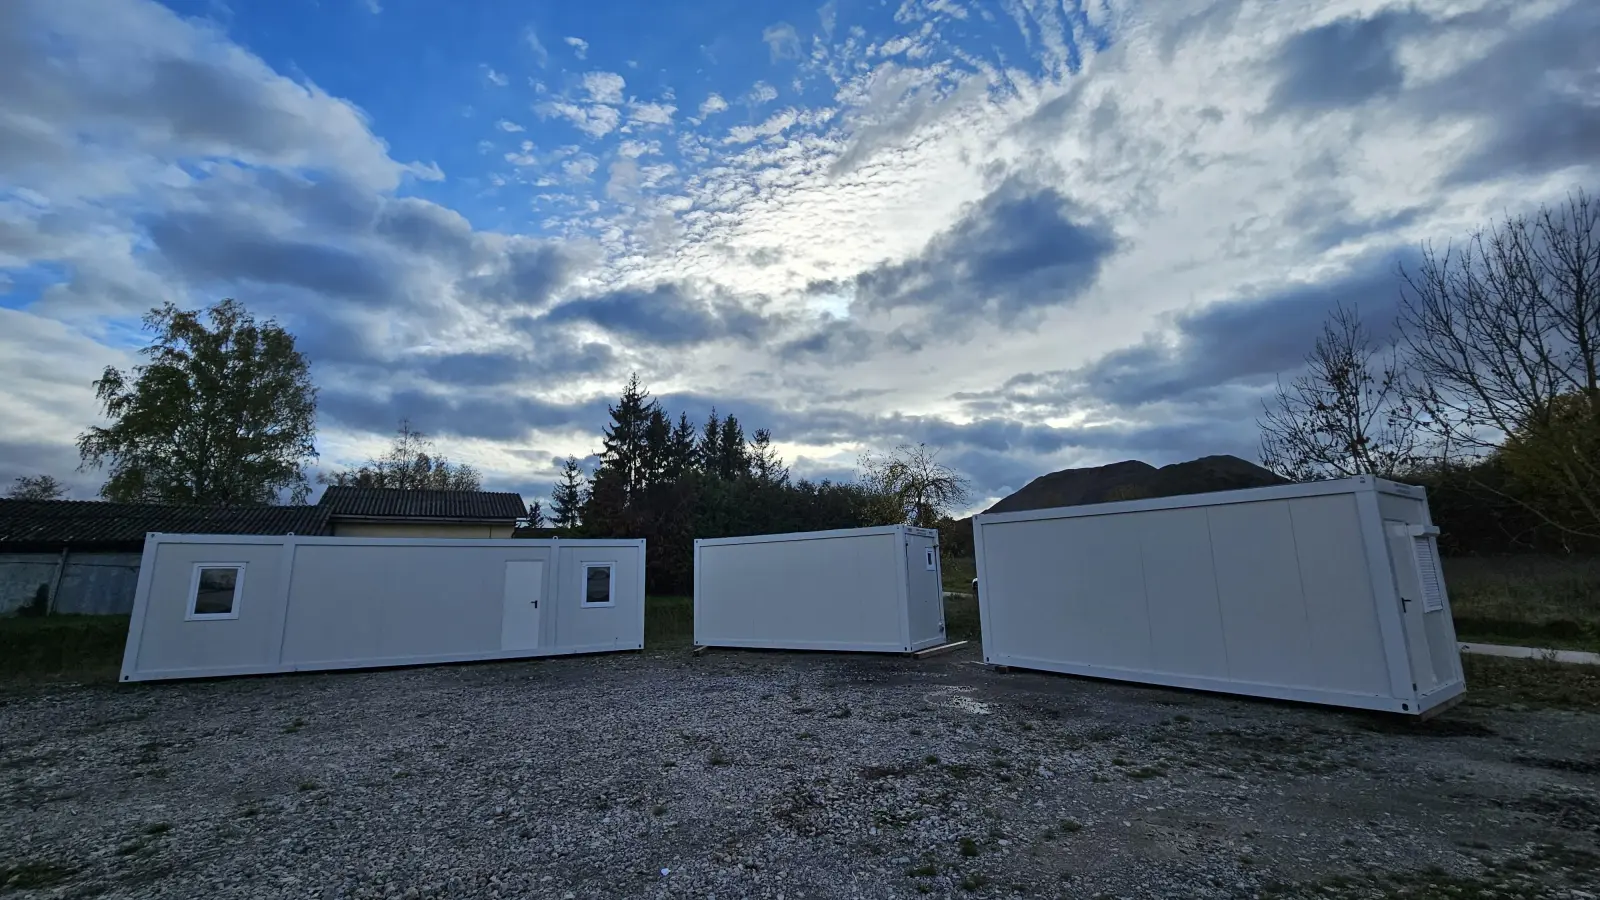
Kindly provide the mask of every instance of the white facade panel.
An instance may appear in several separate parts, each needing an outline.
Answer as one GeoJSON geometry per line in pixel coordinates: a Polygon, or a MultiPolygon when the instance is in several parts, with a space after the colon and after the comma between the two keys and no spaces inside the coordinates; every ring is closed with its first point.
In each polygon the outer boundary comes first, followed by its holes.
{"type": "Polygon", "coordinates": [[[152,534],[147,539],[122,672],[123,681],[336,669],[537,656],[643,648],[645,542],[435,538],[257,537],[152,534]],[[593,603],[581,576],[586,565],[604,564],[606,603],[593,603]]]}
{"type": "Polygon", "coordinates": [[[695,546],[694,628],[697,645],[778,649],[907,652],[938,645],[945,639],[937,531],[903,526],[697,540],[695,546]]]}
{"type": "Polygon", "coordinates": [[[1328,482],[979,516],[974,521],[984,655],[993,664],[1420,715],[1464,692],[1464,682],[1433,528],[1423,490],[1366,476],[1328,482]]]}

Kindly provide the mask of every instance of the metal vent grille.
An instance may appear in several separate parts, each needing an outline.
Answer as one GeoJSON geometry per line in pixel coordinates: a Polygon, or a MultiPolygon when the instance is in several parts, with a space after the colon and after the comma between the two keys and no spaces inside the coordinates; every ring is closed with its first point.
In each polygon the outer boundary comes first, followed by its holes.
{"type": "Polygon", "coordinates": [[[1421,586],[1424,612],[1441,611],[1444,607],[1444,597],[1442,576],[1432,542],[1428,536],[1415,536],[1413,540],[1414,550],[1421,586]]]}

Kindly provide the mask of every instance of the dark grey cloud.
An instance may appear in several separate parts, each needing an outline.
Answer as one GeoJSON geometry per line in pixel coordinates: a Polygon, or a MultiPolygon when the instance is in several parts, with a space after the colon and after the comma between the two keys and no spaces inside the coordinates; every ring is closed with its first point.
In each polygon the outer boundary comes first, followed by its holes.
{"type": "Polygon", "coordinates": [[[433,380],[444,384],[478,387],[517,383],[536,378],[542,379],[600,375],[610,370],[616,364],[616,354],[609,345],[597,342],[561,343],[552,341],[543,343],[524,353],[500,352],[459,353],[429,358],[417,362],[419,369],[433,380]]]}
{"type": "Polygon", "coordinates": [[[568,405],[503,392],[442,394],[412,389],[373,394],[344,389],[325,389],[319,397],[318,412],[324,424],[331,422],[352,429],[384,434],[392,432],[401,418],[408,418],[426,433],[508,441],[524,440],[531,430],[571,428],[596,429],[606,421],[607,400],[602,397],[568,405]]]}
{"type": "Polygon", "coordinates": [[[1105,261],[1116,251],[1119,242],[1109,222],[1089,214],[1055,189],[1031,184],[1012,175],[974,206],[949,230],[935,237],[917,257],[899,264],[880,265],[853,278],[859,307],[882,312],[910,305],[948,316],[989,318],[1008,325],[1028,311],[1069,302],[1093,285],[1105,261]]]}
{"type": "Polygon", "coordinates": [[[668,282],[649,288],[624,288],[561,303],[544,316],[542,321],[557,324],[585,322],[643,343],[669,347],[685,346],[723,339],[758,340],[770,334],[776,323],[760,311],[730,296],[718,294],[703,298],[686,285],[668,282]]]}
{"type": "Polygon", "coordinates": [[[104,480],[104,472],[91,471],[80,473],[76,471],[80,461],[75,447],[69,443],[51,443],[0,439],[0,498],[9,492],[18,477],[29,477],[49,474],[69,487],[68,499],[87,500],[97,498],[99,488],[104,480]]]}
{"type": "Polygon", "coordinates": [[[858,360],[868,355],[874,343],[872,332],[853,321],[826,316],[821,321],[801,335],[784,342],[778,346],[777,353],[780,358],[792,360],[807,357],[822,357],[836,361],[858,360]]]}
{"type": "Polygon", "coordinates": [[[1486,39],[1503,37],[1485,56],[1417,93],[1417,113],[1425,117],[1441,113],[1476,117],[1482,126],[1483,140],[1450,176],[1457,183],[1496,179],[1510,175],[1540,176],[1572,166],[1594,166],[1600,162],[1600,39],[1600,5],[1589,0],[1574,0],[1567,7],[1518,30],[1504,25],[1505,14],[1473,18],[1459,23],[1486,39]]]}
{"type": "MultiPolygon", "coordinates": [[[[117,4],[89,14],[80,5],[40,0],[0,3],[0,108],[22,115],[10,123],[35,122],[30,141],[36,146],[70,144],[78,127],[93,128],[138,146],[179,148],[190,154],[236,157],[277,164],[299,165],[315,160],[331,162],[374,184],[391,184],[401,169],[369,133],[360,113],[349,105],[272,72],[256,58],[227,45],[220,34],[185,21],[156,4],[117,4]]],[[[8,127],[9,138],[0,138],[0,147],[12,145],[30,132],[8,127]]],[[[43,161],[67,166],[71,158],[57,155],[43,161]]]]}
{"type": "Polygon", "coordinates": [[[163,215],[150,222],[147,233],[165,258],[186,277],[194,280],[251,281],[300,287],[325,295],[370,303],[392,301],[401,283],[395,261],[340,247],[326,241],[310,241],[269,234],[254,223],[223,215],[184,212],[163,215]]]}
{"type": "Polygon", "coordinates": [[[1426,22],[1425,18],[1408,11],[1388,10],[1368,18],[1348,17],[1304,31],[1289,39],[1280,50],[1274,63],[1279,75],[1269,103],[1275,111],[1320,111],[1355,106],[1380,96],[1397,94],[1406,74],[1397,54],[1400,40],[1426,22]]]}
{"type": "Polygon", "coordinates": [[[1128,411],[1153,404],[1199,404],[1225,396],[1229,387],[1255,393],[1278,374],[1299,371],[1329,313],[1340,303],[1355,307],[1377,341],[1392,340],[1399,289],[1396,266],[1414,258],[1412,250],[1399,250],[1367,257],[1343,276],[1305,285],[1292,285],[1251,297],[1216,303],[1173,319],[1174,339],[1153,335],[1138,344],[1115,350],[1080,368],[1015,376],[997,390],[955,395],[974,414],[1016,415],[1043,410],[1061,411],[1088,406],[1109,406],[1128,411]]]}

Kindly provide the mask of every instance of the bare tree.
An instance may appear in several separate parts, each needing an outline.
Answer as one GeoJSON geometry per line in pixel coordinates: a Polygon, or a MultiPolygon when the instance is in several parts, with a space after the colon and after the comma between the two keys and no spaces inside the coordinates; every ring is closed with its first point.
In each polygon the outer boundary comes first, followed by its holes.
{"type": "Polygon", "coordinates": [[[1403,413],[1399,404],[1401,389],[1399,366],[1393,349],[1385,359],[1354,308],[1340,304],[1331,314],[1306,361],[1306,372],[1286,386],[1280,380],[1272,404],[1263,402],[1265,419],[1257,421],[1262,433],[1260,455],[1264,467],[1295,482],[1371,474],[1390,479],[1411,470],[1419,460],[1417,427],[1403,413]]]}
{"type": "Polygon", "coordinates": [[[970,485],[967,479],[937,460],[937,452],[919,443],[915,446],[901,445],[890,453],[882,455],[867,453],[860,458],[861,482],[876,494],[895,505],[899,521],[927,528],[935,527],[940,518],[963,507],[969,500],[970,485]]]}
{"type": "Polygon", "coordinates": [[[1592,440],[1600,417],[1600,204],[1578,191],[1563,205],[1508,219],[1495,227],[1474,233],[1460,248],[1448,247],[1441,255],[1428,246],[1417,272],[1401,271],[1403,286],[1401,318],[1413,379],[1406,392],[1407,412],[1437,443],[1440,462],[1475,460],[1504,449],[1523,461],[1511,469],[1533,489],[1525,498],[1482,483],[1478,486],[1518,502],[1550,525],[1571,535],[1600,536],[1600,457],[1592,440]]]}
{"type": "Polygon", "coordinates": [[[58,500],[64,498],[68,490],[66,486],[51,475],[43,474],[35,476],[18,476],[7,495],[8,499],[21,500],[58,500]]]}
{"type": "Polygon", "coordinates": [[[436,451],[430,437],[413,428],[408,420],[402,419],[393,442],[383,456],[371,459],[356,469],[323,473],[318,477],[321,483],[336,486],[406,490],[440,490],[481,491],[481,475],[472,465],[455,463],[436,451]]]}

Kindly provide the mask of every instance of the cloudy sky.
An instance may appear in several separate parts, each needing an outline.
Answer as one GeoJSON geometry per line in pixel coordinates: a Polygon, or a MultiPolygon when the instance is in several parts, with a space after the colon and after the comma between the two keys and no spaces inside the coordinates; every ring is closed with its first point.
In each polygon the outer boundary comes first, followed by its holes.
{"type": "Polygon", "coordinates": [[[1395,302],[1395,268],[1419,246],[1600,182],[1600,7],[1590,0],[1271,1],[1267,0],[847,0],[552,3],[534,0],[10,0],[0,11],[0,479],[49,471],[91,498],[101,478],[75,472],[74,436],[98,420],[91,382],[104,366],[135,363],[141,312],[166,300],[194,307],[228,295],[295,331],[320,384],[319,466],[347,465],[380,448],[402,415],[486,473],[488,486],[545,495],[558,457],[595,450],[607,400],[635,370],[670,409],[733,411],[749,428],[768,426],[799,475],[847,475],[859,450],[925,440],[974,481],[980,500],[1001,496],[1047,470],[1136,458],[1160,465],[1215,452],[1254,458],[1260,397],[1299,364],[1329,306],[1346,299],[1382,326],[1395,302]]]}

